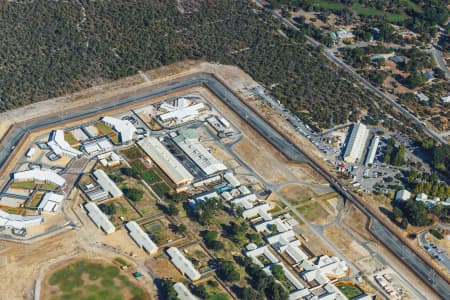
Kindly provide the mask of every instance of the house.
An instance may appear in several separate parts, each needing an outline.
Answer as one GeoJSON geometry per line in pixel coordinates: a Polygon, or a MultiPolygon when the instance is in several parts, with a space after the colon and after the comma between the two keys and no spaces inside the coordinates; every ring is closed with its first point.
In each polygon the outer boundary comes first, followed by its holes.
{"type": "Polygon", "coordinates": [[[414,93],[416,94],[416,97],[418,101],[423,102],[427,102],[429,101],[429,97],[424,94],[425,93],[419,92],[414,93]]]}
{"type": "Polygon", "coordinates": [[[440,97],[444,105],[445,104],[450,103],[450,94],[446,94],[448,95],[442,96],[440,97]]]}
{"type": "Polygon", "coordinates": [[[424,202],[428,200],[428,195],[427,195],[423,193],[418,193],[416,196],[415,200],[417,201],[421,201],[424,202]]]}
{"type": "Polygon", "coordinates": [[[341,40],[352,39],[354,36],[352,32],[344,29],[342,29],[337,31],[336,30],[336,34],[337,38],[341,40]]]}
{"type": "Polygon", "coordinates": [[[405,61],[404,57],[400,56],[395,56],[397,55],[390,57],[389,60],[390,60],[397,64],[397,65],[399,64],[403,64],[405,61]]]}
{"type": "Polygon", "coordinates": [[[403,189],[398,191],[397,191],[395,195],[395,201],[406,201],[410,199],[411,197],[411,193],[407,190],[403,189]]]}

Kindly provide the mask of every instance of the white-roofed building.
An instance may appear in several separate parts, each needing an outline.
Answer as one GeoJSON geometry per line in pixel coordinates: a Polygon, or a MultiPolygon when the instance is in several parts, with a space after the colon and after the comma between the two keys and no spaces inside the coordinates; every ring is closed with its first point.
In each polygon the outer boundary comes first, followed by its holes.
{"type": "Polygon", "coordinates": [[[83,154],[82,152],[78,150],[73,148],[66,140],[65,142],[64,131],[62,130],[55,130],[50,133],[49,141],[47,143],[48,147],[57,155],[73,158],[79,157],[83,154]]]}
{"type": "Polygon", "coordinates": [[[159,142],[155,137],[147,137],[137,143],[143,150],[163,171],[176,185],[181,186],[186,185],[191,183],[194,178],[191,173],[187,171],[185,167],[168,151],[166,147],[159,142]]]}
{"type": "Polygon", "coordinates": [[[37,208],[40,211],[50,212],[54,212],[59,211],[63,200],[64,200],[65,196],[64,195],[51,192],[47,192],[49,193],[45,193],[37,208]]]}
{"type": "Polygon", "coordinates": [[[201,111],[206,108],[203,103],[199,103],[188,106],[180,105],[180,104],[176,107],[166,103],[165,103],[160,107],[169,112],[159,115],[159,117],[162,122],[166,122],[173,121],[178,124],[184,123],[192,120],[198,117],[201,111]]]}
{"type": "Polygon", "coordinates": [[[280,253],[284,253],[288,254],[290,258],[295,262],[293,263],[298,263],[308,258],[308,256],[304,253],[300,247],[301,243],[297,238],[293,230],[289,230],[284,232],[273,235],[267,238],[267,241],[280,253]]]}
{"type": "Polygon", "coordinates": [[[202,171],[209,175],[226,170],[227,168],[224,164],[217,159],[200,143],[198,134],[192,129],[183,129],[185,130],[180,130],[178,136],[172,139],[181,149],[184,152],[199,166],[202,171]]]}
{"type": "Polygon", "coordinates": [[[14,214],[10,214],[2,210],[0,210],[0,226],[17,229],[26,228],[39,225],[43,223],[43,218],[41,215],[31,216],[23,216],[14,214]]]}
{"type": "Polygon", "coordinates": [[[66,184],[66,180],[54,171],[49,169],[35,169],[19,172],[13,174],[13,180],[18,182],[23,181],[32,181],[48,183],[52,183],[60,187],[62,187],[66,184]]]}
{"type": "Polygon", "coordinates": [[[348,269],[348,267],[345,261],[343,261],[336,257],[331,257],[324,255],[317,259],[315,263],[306,260],[302,262],[301,266],[304,270],[301,274],[302,278],[308,282],[315,280],[320,284],[325,284],[331,280],[327,277],[336,278],[344,277],[348,269]]]}
{"type": "Polygon", "coordinates": [[[271,252],[267,246],[263,246],[256,249],[247,251],[245,253],[246,256],[251,258],[253,262],[254,263],[261,267],[264,267],[263,263],[257,258],[261,256],[262,254],[271,264],[278,263],[279,261],[277,257],[271,252]]]}
{"type": "Polygon", "coordinates": [[[236,187],[240,186],[241,184],[239,180],[235,177],[233,173],[229,172],[228,172],[224,174],[224,178],[231,186],[236,187]]]}
{"type": "Polygon", "coordinates": [[[268,210],[270,210],[270,206],[266,203],[260,205],[244,210],[242,214],[243,218],[248,219],[250,219],[259,215],[260,216],[261,216],[264,218],[263,216],[268,214],[268,210]]]}
{"type": "Polygon", "coordinates": [[[367,152],[365,163],[366,165],[373,164],[375,158],[379,143],[380,139],[380,137],[375,135],[372,139],[369,146],[368,153],[367,152]]]}
{"type": "Polygon", "coordinates": [[[144,232],[140,226],[134,221],[128,221],[125,226],[128,230],[129,234],[139,247],[143,248],[147,252],[152,255],[157,253],[158,248],[156,244],[152,241],[148,234],[144,232]]]}
{"type": "Polygon", "coordinates": [[[181,300],[197,300],[198,298],[194,296],[184,284],[180,282],[178,282],[173,285],[173,287],[174,289],[177,294],[177,297],[181,300]]]}
{"type": "Polygon", "coordinates": [[[31,147],[26,153],[26,157],[29,158],[33,157],[36,152],[36,149],[33,147],[31,147]]]}
{"type": "Polygon", "coordinates": [[[201,275],[200,274],[196,269],[190,260],[185,257],[179,250],[179,249],[175,247],[172,247],[167,250],[167,252],[171,259],[171,261],[183,275],[187,276],[191,281],[194,281],[200,279],[201,275]]]}
{"type": "Polygon", "coordinates": [[[238,189],[242,195],[247,195],[251,193],[251,192],[247,186],[243,185],[241,185],[238,189]]]}
{"type": "Polygon", "coordinates": [[[245,208],[245,209],[249,209],[253,207],[254,206],[254,202],[257,200],[257,196],[254,194],[249,194],[235,199],[230,202],[233,205],[245,208]]]}
{"type": "Polygon", "coordinates": [[[398,201],[406,201],[410,199],[411,198],[411,194],[408,190],[404,189],[397,191],[395,195],[395,200],[398,201]]]}
{"type": "Polygon", "coordinates": [[[89,202],[85,204],[86,211],[87,210],[88,211],[88,215],[98,228],[101,228],[105,233],[109,234],[114,232],[115,231],[115,227],[108,218],[100,209],[96,204],[92,202],[89,202]]]}
{"type": "Polygon", "coordinates": [[[114,148],[110,141],[106,138],[102,138],[97,140],[83,144],[82,148],[87,154],[92,155],[97,154],[103,152],[110,151],[114,148]]]}
{"type": "Polygon", "coordinates": [[[356,123],[352,129],[345,151],[343,159],[347,162],[353,163],[362,160],[364,152],[369,135],[370,132],[364,124],[360,123],[356,123]]]}
{"type": "Polygon", "coordinates": [[[418,193],[415,198],[416,201],[420,201],[424,202],[428,200],[428,195],[424,193],[418,193]]]}
{"type": "Polygon", "coordinates": [[[257,232],[270,231],[269,226],[272,225],[276,226],[278,232],[283,232],[292,229],[292,226],[285,222],[280,218],[279,217],[274,219],[265,221],[254,225],[254,227],[257,232]]]}
{"type": "Polygon", "coordinates": [[[98,183],[102,188],[102,189],[110,194],[113,198],[117,197],[121,197],[123,194],[122,190],[115,184],[103,170],[99,169],[97,169],[93,173],[98,183]]]}
{"type": "Polygon", "coordinates": [[[120,141],[124,144],[130,143],[133,139],[134,135],[136,131],[136,127],[129,121],[127,120],[123,120],[107,116],[102,118],[101,117],[101,121],[107,125],[111,127],[117,132],[119,133],[120,141]]]}

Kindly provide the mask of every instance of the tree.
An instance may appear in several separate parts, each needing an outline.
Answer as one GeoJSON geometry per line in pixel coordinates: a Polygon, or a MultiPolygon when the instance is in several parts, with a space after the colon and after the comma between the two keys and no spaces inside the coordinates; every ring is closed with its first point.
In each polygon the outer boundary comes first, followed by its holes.
{"type": "Polygon", "coordinates": [[[220,260],[218,265],[217,274],[220,278],[226,281],[232,282],[240,280],[240,276],[239,272],[235,269],[234,263],[232,261],[220,260]]]}
{"type": "Polygon", "coordinates": [[[272,275],[277,279],[281,281],[285,280],[285,274],[282,266],[276,264],[272,266],[271,271],[272,275]]]}
{"type": "Polygon", "coordinates": [[[255,300],[264,299],[264,296],[260,293],[249,287],[245,287],[242,291],[242,300],[255,300]]]}
{"type": "Polygon", "coordinates": [[[405,159],[406,149],[404,145],[402,143],[396,150],[396,151],[391,163],[394,165],[399,166],[404,164],[405,163],[405,159]]]}
{"type": "Polygon", "coordinates": [[[186,230],[187,229],[185,225],[184,224],[180,224],[176,226],[175,225],[174,232],[177,233],[184,233],[186,230]]]}
{"type": "Polygon", "coordinates": [[[209,296],[206,287],[203,285],[205,284],[201,284],[197,286],[194,291],[194,294],[201,299],[208,299],[209,296]]]}
{"type": "Polygon", "coordinates": [[[405,230],[407,229],[409,223],[407,218],[405,217],[403,217],[401,222],[400,227],[405,230]]]}
{"type": "Polygon", "coordinates": [[[116,207],[114,203],[109,203],[111,204],[100,204],[99,206],[100,210],[106,214],[111,216],[116,214],[116,207]]]}
{"type": "Polygon", "coordinates": [[[172,300],[177,300],[178,298],[177,294],[174,288],[173,289],[174,282],[171,280],[167,278],[163,278],[165,279],[162,279],[159,285],[159,289],[163,299],[172,300]]]}
{"type": "Polygon", "coordinates": [[[170,203],[169,204],[167,208],[167,214],[171,216],[175,216],[179,214],[179,210],[177,206],[173,203],[172,202],[170,203]]]}
{"type": "Polygon", "coordinates": [[[397,207],[394,207],[393,209],[393,213],[394,219],[398,219],[403,217],[403,213],[401,209],[397,207]]]}
{"type": "Polygon", "coordinates": [[[207,231],[203,233],[204,242],[207,248],[212,249],[210,250],[218,251],[224,249],[224,244],[220,241],[217,240],[219,233],[216,231],[207,231]]]}
{"type": "Polygon", "coordinates": [[[138,189],[132,188],[124,188],[123,191],[124,195],[129,199],[134,202],[137,202],[141,200],[143,196],[143,191],[138,189]]]}
{"type": "Polygon", "coordinates": [[[409,200],[406,204],[403,210],[403,219],[407,219],[408,223],[409,223],[415,226],[426,226],[430,224],[431,220],[428,219],[428,210],[426,206],[423,202],[419,201],[417,201],[409,200]]]}
{"type": "Polygon", "coordinates": [[[138,171],[134,168],[121,168],[121,171],[124,175],[138,179],[140,178],[140,175],[138,171]]]}

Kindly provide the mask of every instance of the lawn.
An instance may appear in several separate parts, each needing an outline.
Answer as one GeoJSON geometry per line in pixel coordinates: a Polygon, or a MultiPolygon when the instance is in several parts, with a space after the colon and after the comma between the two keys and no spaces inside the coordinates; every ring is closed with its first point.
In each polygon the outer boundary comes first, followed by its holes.
{"type": "Polygon", "coordinates": [[[64,140],[70,144],[72,146],[80,143],[78,142],[80,141],[76,140],[76,139],[72,133],[68,132],[64,132],[64,140]]]}
{"type": "Polygon", "coordinates": [[[298,207],[297,209],[307,220],[312,221],[317,219],[326,217],[328,214],[326,210],[318,203],[317,202],[313,202],[313,203],[308,204],[298,207]]]}
{"type": "Polygon", "coordinates": [[[28,206],[31,207],[37,207],[42,198],[44,194],[43,192],[36,192],[33,196],[33,197],[29,203],[28,206]]]}
{"type": "Polygon", "coordinates": [[[336,285],[343,294],[349,299],[356,297],[362,294],[363,292],[357,286],[352,284],[342,283],[343,284],[338,284],[336,285]]]}
{"type": "Polygon", "coordinates": [[[100,135],[108,135],[115,132],[112,128],[104,123],[100,122],[97,123],[93,126],[97,129],[100,135]]]}
{"type": "Polygon", "coordinates": [[[154,242],[159,246],[166,244],[170,240],[174,241],[182,237],[182,235],[174,233],[170,228],[170,223],[166,218],[162,218],[142,225],[145,232],[149,234],[154,242]]]}
{"type": "Polygon", "coordinates": [[[134,146],[120,151],[126,158],[130,160],[134,160],[140,158],[144,156],[143,154],[138,147],[134,146]]]}
{"type": "Polygon", "coordinates": [[[320,7],[324,9],[335,10],[341,10],[345,8],[346,7],[342,4],[330,1],[324,0],[314,0],[310,1],[311,4],[315,4],[320,7]]]}
{"type": "Polygon", "coordinates": [[[151,185],[151,186],[154,192],[160,196],[160,197],[164,197],[166,193],[168,193],[171,189],[166,183],[162,182],[161,182],[151,185]]]}
{"type": "Polygon", "coordinates": [[[405,21],[407,18],[408,17],[402,14],[388,14],[387,16],[387,20],[390,22],[395,23],[399,23],[405,21]]]}
{"type": "Polygon", "coordinates": [[[53,273],[48,281],[53,296],[51,300],[84,299],[112,299],[116,300],[125,299],[148,299],[143,290],[129,280],[128,276],[121,274],[120,270],[116,266],[84,260],[80,260],[69,265],[53,273]]]}
{"type": "Polygon", "coordinates": [[[10,186],[10,188],[21,189],[23,189],[30,190],[35,188],[37,184],[33,181],[25,181],[21,182],[13,182],[10,186]]]}
{"type": "Polygon", "coordinates": [[[120,217],[122,217],[126,220],[135,220],[139,218],[140,216],[136,210],[128,203],[128,201],[122,198],[120,198],[115,200],[102,203],[107,205],[112,204],[116,207],[116,213],[112,216],[111,217],[111,222],[115,225],[119,225],[123,223],[120,217]]]}
{"type": "Polygon", "coordinates": [[[384,15],[384,12],[381,10],[377,9],[373,7],[363,7],[358,3],[356,3],[352,5],[352,9],[356,14],[364,16],[380,16],[384,15]]]}

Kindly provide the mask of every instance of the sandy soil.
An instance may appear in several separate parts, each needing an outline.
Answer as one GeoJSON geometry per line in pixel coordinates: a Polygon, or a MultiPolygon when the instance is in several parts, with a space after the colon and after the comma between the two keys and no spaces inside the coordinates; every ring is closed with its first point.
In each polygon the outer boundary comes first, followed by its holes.
{"type": "Polygon", "coordinates": [[[324,233],[327,238],[342,251],[344,255],[353,261],[357,261],[369,256],[370,256],[369,252],[357,243],[352,237],[337,226],[331,226],[326,229],[324,233]]]}

